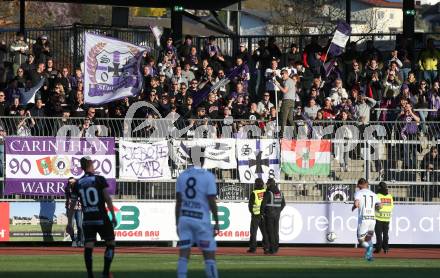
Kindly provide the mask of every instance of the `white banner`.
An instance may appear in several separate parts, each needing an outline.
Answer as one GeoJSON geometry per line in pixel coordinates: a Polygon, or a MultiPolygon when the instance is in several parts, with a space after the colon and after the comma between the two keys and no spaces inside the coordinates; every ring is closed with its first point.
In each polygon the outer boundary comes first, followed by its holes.
{"type": "Polygon", "coordinates": [[[145,143],[137,143],[120,140],[119,143],[119,172],[120,178],[135,180],[167,180],[171,179],[171,172],[168,163],[169,158],[168,143],[166,140],[157,142],[145,143]]]}
{"type": "Polygon", "coordinates": [[[268,178],[274,178],[277,182],[280,177],[280,146],[278,140],[266,139],[257,140],[249,139],[237,140],[237,153],[240,181],[241,183],[254,183],[256,178],[261,178],[266,182],[268,178]]]}
{"type": "Polygon", "coordinates": [[[174,153],[176,158],[176,162],[179,166],[191,164],[192,162],[190,157],[191,151],[191,147],[196,146],[201,146],[205,147],[205,157],[204,168],[209,169],[215,168],[224,169],[234,169],[237,167],[237,163],[235,155],[235,139],[221,138],[223,139],[200,139],[190,140],[174,141],[173,144],[174,153]]]}
{"type": "Polygon", "coordinates": [[[142,89],[142,77],[139,69],[143,51],[147,49],[109,37],[106,37],[89,33],[85,33],[85,48],[84,52],[85,56],[85,78],[84,91],[85,103],[92,104],[101,104],[110,102],[122,98],[135,96],[142,89]]]}
{"type": "MultiPolygon", "coordinates": [[[[289,203],[282,212],[280,220],[280,243],[291,243],[322,244],[329,243],[326,238],[327,233],[331,231],[336,233],[337,239],[332,243],[341,244],[356,244],[357,212],[351,212],[351,204],[339,203],[317,204],[289,203]]],[[[115,231],[117,240],[172,241],[177,240],[174,213],[175,202],[152,202],[144,203],[122,202],[115,202],[116,214],[119,221],[115,231]]],[[[394,211],[389,233],[390,237],[390,244],[440,244],[440,205],[396,205],[394,211]]],[[[250,214],[247,207],[247,203],[218,203],[221,233],[216,239],[220,241],[249,241],[250,214]]],[[[260,234],[257,239],[262,239],[260,234]]]]}

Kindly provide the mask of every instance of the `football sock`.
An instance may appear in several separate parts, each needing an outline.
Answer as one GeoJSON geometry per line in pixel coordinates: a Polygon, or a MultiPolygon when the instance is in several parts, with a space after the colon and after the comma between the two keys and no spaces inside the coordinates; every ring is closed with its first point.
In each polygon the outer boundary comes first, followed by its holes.
{"type": "Polygon", "coordinates": [[[111,245],[107,245],[104,255],[104,267],[103,274],[104,276],[108,276],[109,274],[110,266],[112,262],[114,256],[114,252],[115,246],[111,245]]]}
{"type": "Polygon", "coordinates": [[[92,261],[93,248],[85,248],[84,251],[84,258],[87,271],[88,275],[89,278],[93,278],[92,261]]]}
{"type": "Polygon", "coordinates": [[[178,261],[177,276],[179,278],[187,278],[188,264],[188,259],[183,257],[179,257],[178,261]]]}
{"type": "Polygon", "coordinates": [[[206,277],[211,278],[218,278],[218,272],[215,260],[205,260],[205,269],[206,277]]]}
{"type": "Polygon", "coordinates": [[[369,243],[365,241],[362,241],[361,246],[365,248],[368,248],[369,247],[369,243]]]}

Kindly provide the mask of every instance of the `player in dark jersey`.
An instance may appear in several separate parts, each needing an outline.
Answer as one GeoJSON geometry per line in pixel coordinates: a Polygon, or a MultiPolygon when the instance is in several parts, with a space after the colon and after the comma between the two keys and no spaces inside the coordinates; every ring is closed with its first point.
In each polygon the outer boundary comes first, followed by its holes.
{"type": "MultiPolygon", "coordinates": [[[[89,157],[83,157],[80,161],[81,167],[85,172],[84,176],[80,178],[74,186],[73,190],[80,198],[83,214],[83,226],[85,246],[84,253],[84,258],[89,278],[93,278],[92,263],[92,257],[94,245],[96,241],[96,234],[100,235],[101,239],[105,240],[106,249],[104,255],[104,269],[102,275],[103,278],[111,277],[109,270],[114,256],[115,242],[114,230],[113,227],[117,225],[111,197],[106,189],[108,185],[104,177],[94,174],[93,163],[89,157]],[[111,214],[111,221],[108,215],[106,209],[106,205],[111,214]]],[[[72,224],[70,220],[68,224],[68,230],[72,229],[72,224]]],[[[68,216],[69,221],[72,217],[68,216]]]]}

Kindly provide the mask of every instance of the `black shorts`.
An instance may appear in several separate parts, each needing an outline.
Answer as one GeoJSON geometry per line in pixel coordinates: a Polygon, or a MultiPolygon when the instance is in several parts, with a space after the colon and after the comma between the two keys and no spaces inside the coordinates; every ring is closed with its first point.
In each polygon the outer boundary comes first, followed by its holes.
{"type": "Polygon", "coordinates": [[[106,241],[110,241],[115,239],[114,230],[113,226],[110,221],[106,220],[103,225],[83,225],[84,236],[85,242],[96,242],[96,235],[99,234],[102,240],[106,241]]]}

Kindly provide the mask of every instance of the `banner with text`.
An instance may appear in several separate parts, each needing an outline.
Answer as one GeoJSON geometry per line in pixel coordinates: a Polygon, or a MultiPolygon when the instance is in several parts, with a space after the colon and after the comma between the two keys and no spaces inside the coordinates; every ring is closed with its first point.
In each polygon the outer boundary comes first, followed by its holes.
{"type": "Polygon", "coordinates": [[[220,138],[215,140],[209,139],[205,139],[185,140],[179,141],[177,140],[173,141],[173,150],[176,163],[179,166],[184,166],[192,163],[191,158],[191,148],[194,146],[200,146],[205,147],[205,155],[204,168],[209,169],[215,168],[224,169],[236,169],[237,165],[237,161],[235,155],[235,139],[220,138]]]}
{"type": "MultiPolygon", "coordinates": [[[[357,212],[351,212],[351,204],[339,203],[322,203],[318,204],[288,203],[280,216],[280,243],[329,244],[326,238],[327,232],[334,232],[337,237],[333,244],[356,244],[357,212]]],[[[19,202],[0,203],[0,239],[7,240],[8,236],[7,229],[9,229],[9,241],[37,240],[54,241],[71,240],[64,232],[67,221],[63,202],[27,202],[19,202]],[[9,207],[9,216],[7,212],[5,207],[9,207]],[[6,223],[10,223],[8,228],[6,223]]],[[[116,240],[125,241],[174,241],[178,239],[175,231],[174,202],[114,202],[115,212],[118,224],[115,229],[116,240]]],[[[440,244],[440,205],[396,205],[390,225],[390,244],[440,244]]],[[[216,240],[221,241],[249,241],[249,234],[250,214],[247,207],[247,203],[231,203],[219,202],[219,220],[221,231],[216,240]]]]}
{"type": "Polygon", "coordinates": [[[92,158],[96,174],[104,176],[106,178],[110,188],[110,193],[114,194],[116,186],[115,142],[113,138],[72,138],[66,141],[66,138],[44,137],[6,137],[5,144],[6,163],[5,174],[5,186],[3,194],[43,195],[64,196],[64,188],[68,178],[72,176],[76,178],[81,177],[84,173],[80,166],[80,159],[84,156],[89,156],[92,158]]]}
{"type": "Polygon", "coordinates": [[[119,177],[132,180],[167,180],[171,179],[171,172],[168,163],[169,154],[168,149],[168,143],[166,140],[162,141],[145,143],[137,143],[120,140],[119,143],[119,177]]]}

